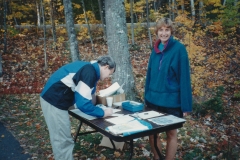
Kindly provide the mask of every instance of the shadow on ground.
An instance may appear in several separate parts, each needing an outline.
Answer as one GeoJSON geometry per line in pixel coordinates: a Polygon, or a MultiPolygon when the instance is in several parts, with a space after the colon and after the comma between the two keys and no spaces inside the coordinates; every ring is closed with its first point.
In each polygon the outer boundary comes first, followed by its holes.
{"type": "Polygon", "coordinates": [[[0,159],[3,160],[28,160],[32,157],[28,154],[23,154],[23,149],[20,145],[20,144],[14,137],[6,128],[0,121],[0,159]]]}

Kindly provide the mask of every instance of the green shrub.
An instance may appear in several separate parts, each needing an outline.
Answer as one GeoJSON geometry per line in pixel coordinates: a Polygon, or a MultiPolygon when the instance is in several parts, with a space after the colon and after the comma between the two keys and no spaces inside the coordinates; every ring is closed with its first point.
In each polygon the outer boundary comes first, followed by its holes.
{"type": "Polygon", "coordinates": [[[224,110],[224,106],[222,96],[224,92],[224,88],[221,86],[214,89],[212,98],[202,103],[194,103],[193,106],[193,112],[195,115],[199,115],[203,116],[210,112],[222,112],[224,110]]]}

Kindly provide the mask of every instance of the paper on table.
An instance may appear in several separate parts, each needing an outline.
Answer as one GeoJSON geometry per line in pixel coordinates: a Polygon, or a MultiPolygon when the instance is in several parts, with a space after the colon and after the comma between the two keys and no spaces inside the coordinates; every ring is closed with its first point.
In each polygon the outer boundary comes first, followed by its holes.
{"type": "Polygon", "coordinates": [[[148,120],[152,122],[157,124],[158,125],[167,125],[176,123],[185,122],[186,120],[182,118],[177,117],[172,115],[166,115],[168,116],[157,117],[149,119],[148,120]]]}
{"type": "Polygon", "coordinates": [[[71,110],[71,111],[86,119],[89,120],[97,119],[97,117],[86,114],[80,110],[78,109],[75,109],[71,110]]]}
{"type": "Polygon", "coordinates": [[[116,117],[122,116],[125,114],[112,113],[114,114],[110,115],[116,117]]]}
{"type": "Polygon", "coordinates": [[[148,130],[148,127],[142,124],[137,120],[134,120],[126,123],[118,124],[111,126],[108,127],[108,130],[113,133],[116,134],[120,134],[128,132],[135,132],[144,130],[148,130]]]}
{"type": "Polygon", "coordinates": [[[115,113],[121,111],[121,109],[113,109],[113,113],[115,113]]]}
{"type": "Polygon", "coordinates": [[[112,118],[104,119],[107,121],[113,124],[120,124],[128,122],[134,120],[135,118],[131,116],[127,115],[125,115],[121,116],[112,118]]]}
{"type": "Polygon", "coordinates": [[[164,114],[154,111],[147,111],[145,112],[137,113],[133,114],[133,116],[143,119],[148,119],[149,118],[156,117],[164,115],[164,114]]]}

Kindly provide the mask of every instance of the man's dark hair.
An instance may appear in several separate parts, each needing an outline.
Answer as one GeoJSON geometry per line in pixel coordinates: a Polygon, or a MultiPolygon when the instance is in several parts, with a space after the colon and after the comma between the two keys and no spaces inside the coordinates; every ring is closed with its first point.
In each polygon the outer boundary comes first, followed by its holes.
{"type": "Polygon", "coordinates": [[[112,57],[108,56],[102,56],[97,59],[97,63],[101,66],[104,66],[109,65],[109,69],[114,69],[114,73],[116,69],[116,64],[112,57]]]}

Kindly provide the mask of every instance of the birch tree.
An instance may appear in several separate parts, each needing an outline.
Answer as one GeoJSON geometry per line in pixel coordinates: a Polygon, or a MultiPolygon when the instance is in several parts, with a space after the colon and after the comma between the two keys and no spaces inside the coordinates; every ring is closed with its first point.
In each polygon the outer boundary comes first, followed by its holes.
{"type": "Polygon", "coordinates": [[[223,1],[223,6],[227,5],[226,4],[226,0],[223,1]]]}
{"type": "Polygon", "coordinates": [[[71,0],[63,0],[64,7],[65,19],[66,25],[68,36],[68,38],[70,49],[72,61],[80,60],[79,59],[79,54],[78,43],[75,30],[73,18],[72,5],[72,4],[71,0]]]}
{"type": "Polygon", "coordinates": [[[117,67],[112,79],[113,82],[117,82],[121,85],[124,84],[123,88],[126,94],[127,99],[136,99],[136,94],[134,91],[135,86],[131,63],[130,58],[128,42],[127,31],[126,20],[126,16],[124,4],[124,0],[105,0],[106,21],[107,41],[108,47],[108,51],[109,55],[113,57],[116,63],[117,67]]]}
{"type": "Polygon", "coordinates": [[[43,0],[41,0],[41,10],[43,22],[43,26],[44,36],[43,41],[44,39],[44,57],[45,65],[44,69],[47,69],[48,65],[47,66],[47,62],[46,47],[46,29],[45,18],[44,11],[43,0]]]}
{"type": "Polygon", "coordinates": [[[40,16],[41,18],[40,13],[39,4],[38,0],[36,0],[36,6],[37,20],[37,26],[40,27],[40,16]]]}
{"type": "Polygon", "coordinates": [[[194,0],[190,0],[191,4],[191,9],[192,19],[194,22],[195,18],[195,13],[194,0]]]}

